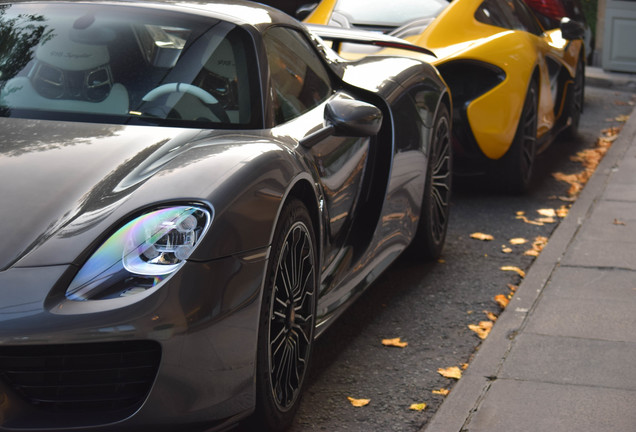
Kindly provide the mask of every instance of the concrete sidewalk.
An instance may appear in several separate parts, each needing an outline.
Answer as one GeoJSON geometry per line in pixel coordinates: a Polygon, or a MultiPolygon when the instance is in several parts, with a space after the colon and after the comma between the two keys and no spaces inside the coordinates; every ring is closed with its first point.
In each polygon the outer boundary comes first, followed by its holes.
{"type": "MultiPolygon", "coordinates": [[[[561,432],[636,431],[636,109],[594,174],[531,268],[513,298],[463,375],[423,432],[561,432]]],[[[585,75],[592,79],[610,79],[599,69],[585,75]]],[[[620,87],[634,82],[634,76],[626,75],[625,80],[609,85],[620,87]]]]}

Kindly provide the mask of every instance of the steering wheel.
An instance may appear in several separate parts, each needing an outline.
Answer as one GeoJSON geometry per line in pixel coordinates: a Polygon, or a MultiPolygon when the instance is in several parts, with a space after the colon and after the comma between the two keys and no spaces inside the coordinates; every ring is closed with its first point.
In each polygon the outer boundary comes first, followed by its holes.
{"type": "Polygon", "coordinates": [[[188,93],[198,98],[205,103],[210,105],[218,103],[218,100],[208,92],[194,85],[183,83],[167,83],[169,84],[164,84],[148,92],[142,99],[145,102],[153,101],[164,95],[172,93],[188,93]]]}
{"type": "Polygon", "coordinates": [[[186,93],[198,98],[221,122],[230,122],[228,115],[220,105],[218,99],[208,92],[201,88],[191,84],[176,82],[178,83],[167,83],[153,89],[144,95],[142,99],[143,102],[152,102],[165,95],[173,93],[186,93]]]}

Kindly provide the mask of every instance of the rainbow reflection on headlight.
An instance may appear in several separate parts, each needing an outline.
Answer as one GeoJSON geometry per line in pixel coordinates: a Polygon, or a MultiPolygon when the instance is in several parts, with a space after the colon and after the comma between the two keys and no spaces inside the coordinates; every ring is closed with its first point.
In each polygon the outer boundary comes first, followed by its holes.
{"type": "Polygon", "coordinates": [[[121,297],[137,294],[158,285],[184,264],[211,223],[211,212],[202,207],[188,206],[174,206],[153,211],[138,217],[126,224],[118,230],[104,243],[97,250],[82,267],[66,291],[66,297],[72,300],[91,300],[121,297]]]}

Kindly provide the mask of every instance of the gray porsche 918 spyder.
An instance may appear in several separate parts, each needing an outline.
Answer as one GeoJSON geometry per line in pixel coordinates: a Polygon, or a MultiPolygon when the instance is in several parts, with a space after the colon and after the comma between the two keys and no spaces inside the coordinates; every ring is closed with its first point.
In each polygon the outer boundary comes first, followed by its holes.
{"type": "MultiPolygon", "coordinates": [[[[440,256],[448,222],[451,185],[451,101],[445,84],[431,64],[406,57],[376,57],[353,62],[340,59],[318,36],[282,12],[249,1],[166,2],[98,1],[0,2],[0,359],[0,431],[220,430],[246,418],[262,430],[282,430],[289,426],[297,409],[315,338],[407,247],[424,260],[440,256]]],[[[407,44],[380,35],[365,42],[414,49],[407,44]]]]}

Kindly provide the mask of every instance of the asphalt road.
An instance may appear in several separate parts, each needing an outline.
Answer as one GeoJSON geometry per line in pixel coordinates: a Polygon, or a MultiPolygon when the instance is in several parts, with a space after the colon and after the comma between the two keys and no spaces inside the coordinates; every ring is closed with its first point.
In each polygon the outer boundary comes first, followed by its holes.
{"type": "Polygon", "coordinates": [[[568,185],[554,179],[552,172],[574,173],[582,171],[582,165],[569,159],[580,150],[594,147],[603,129],[623,124],[615,118],[632,112],[636,94],[591,87],[587,87],[583,114],[579,135],[576,140],[556,142],[538,158],[535,182],[529,195],[513,196],[494,191],[478,181],[456,188],[452,204],[452,215],[442,261],[433,263],[421,263],[402,256],[343,316],[317,341],[307,387],[292,432],[321,431],[418,431],[430,420],[443,401],[444,396],[432,394],[432,390],[443,388],[452,390],[455,380],[441,377],[437,369],[470,363],[471,357],[479,348],[480,340],[467,326],[487,319],[484,310],[499,314],[502,310],[493,299],[498,294],[510,294],[509,284],[519,284],[520,276],[515,272],[499,270],[503,266],[516,266],[527,271],[535,258],[523,255],[537,236],[549,237],[558,224],[533,225],[516,218],[521,210],[530,221],[542,218],[537,209],[557,209],[567,203],[557,198],[567,195],[568,185]],[[381,339],[396,337],[409,343],[405,348],[383,347],[381,339]],[[357,408],[352,406],[346,397],[370,399],[368,406],[357,408]],[[494,236],[494,241],[482,241],[469,238],[476,231],[494,236]],[[409,410],[410,404],[424,402],[428,406],[422,411],[409,410]],[[521,237],[530,241],[523,245],[511,245],[508,239],[521,237]],[[511,247],[512,253],[502,253],[502,244],[511,247]]]}

